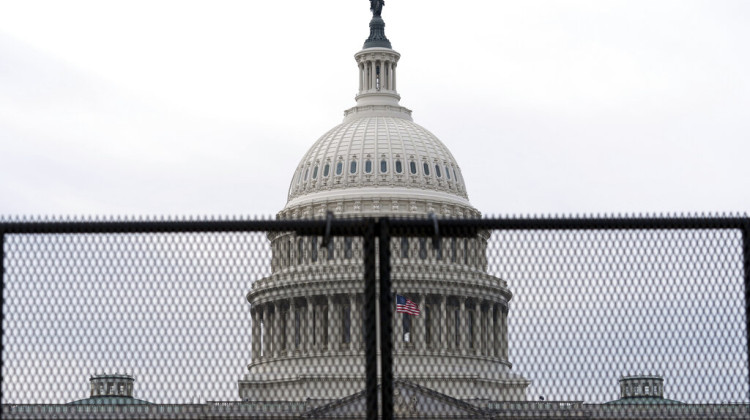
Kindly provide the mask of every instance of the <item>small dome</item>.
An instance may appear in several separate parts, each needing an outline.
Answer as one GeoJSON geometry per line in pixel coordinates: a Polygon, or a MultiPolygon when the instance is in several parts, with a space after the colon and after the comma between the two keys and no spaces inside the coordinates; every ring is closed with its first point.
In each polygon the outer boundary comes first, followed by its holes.
{"type": "Polygon", "coordinates": [[[459,166],[446,146],[435,136],[424,128],[408,119],[391,116],[370,115],[346,121],[327,132],[305,154],[296,170],[290,186],[287,206],[309,194],[322,192],[373,187],[382,187],[430,190],[440,193],[441,198],[451,194],[461,204],[466,204],[468,198],[459,166]]]}

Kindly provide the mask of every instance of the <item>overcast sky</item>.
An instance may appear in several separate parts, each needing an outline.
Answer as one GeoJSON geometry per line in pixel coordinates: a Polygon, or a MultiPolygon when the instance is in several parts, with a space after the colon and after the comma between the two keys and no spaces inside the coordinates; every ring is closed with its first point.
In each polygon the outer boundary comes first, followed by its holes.
{"type": "MultiPolygon", "coordinates": [[[[343,110],[353,105],[358,75],[353,57],[368,34],[369,4],[366,0],[297,1],[4,1],[0,6],[0,214],[232,214],[273,215],[284,206],[292,172],[308,147],[328,129],[341,122],[343,110]]],[[[401,53],[399,85],[403,105],[413,109],[415,121],[435,133],[453,152],[463,170],[472,203],[486,214],[541,213],[747,211],[750,207],[750,101],[748,40],[750,36],[750,3],[743,1],[468,1],[389,0],[383,12],[392,46],[401,53]]]]}
{"type": "MultiPolygon", "coordinates": [[[[369,4],[364,0],[298,1],[4,1],[0,5],[0,215],[56,214],[77,215],[170,215],[174,214],[273,215],[284,206],[289,183],[299,159],[319,136],[342,120],[343,110],[353,105],[358,82],[354,58],[368,34],[369,4]]],[[[383,13],[392,47],[401,53],[399,85],[403,105],[414,110],[414,120],[434,133],[451,149],[462,169],[472,204],[486,214],[637,212],[745,212],[750,210],[750,54],[750,1],[465,1],[388,0],[383,13]]],[[[131,366],[110,354],[95,356],[118,363],[109,364],[80,355],[120,348],[116,337],[99,346],[89,343],[57,362],[74,388],[63,393],[46,384],[44,401],[64,401],[85,396],[85,377],[95,369],[124,367],[139,375],[139,395],[161,401],[234,397],[237,378],[247,360],[247,333],[248,305],[243,300],[250,280],[228,276],[212,287],[200,279],[175,306],[211,293],[213,308],[233,304],[228,320],[206,320],[201,328],[218,321],[233,338],[220,393],[164,390],[158,375],[185,371],[175,366],[131,366]]],[[[129,292],[148,300],[150,290],[132,279],[113,290],[97,285],[97,273],[85,277],[92,285],[56,282],[54,287],[29,288],[22,271],[6,292],[18,308],[38,307],[67,296],[95,306],[129,292]]],[[[14,309],[13,325],[61,331],[61,322],[79,321],[14,309]]],[[[32,352],[27,364],[16,364],[18,376],[37,380],[50,366],[32,352]]],[[[538,390],[553,398],[591,398],[590,380],[579,392],[559,392],[537,375],[538,390]]],[[[511,283],[520,310],[538,285],[511,283]]],[[[531,359],[517,339],[511,345],[520,370],[531,359]]],[[[39,335],[37,345],[54,349],[64,338],[39,335]]],[[[163,318],[146,310],[134,311],[144,326],[163,318]]],[[[737,305],[729,305],[717,318],[737,322],[737,305]]],[[[13,395],[22,402],[33,388],[17,384],[13,395]]],[[[169,301],[173,286],[163,284],[152,291],[169,301]]],[[[738,284],[717,286],[719,303],[738,284]]],[[[213,358],[200,366],[201,372],[214,372],[213,358]]],[[[201,322],[178,311],[192,329],[201,322]]],[[[158,365],[165,354],[142,358],[158,365]]],[[[131,334],[142,334],[139,324],[132,324],[131,334]]],[[[615,382],[605,382],[609,398],[615,382]]],[[[663,365],[636,364],[643,370],[663,365]]],[[[215,311],[196,311],[209,319],[215,311]]],[[[746,398],[734,388],[733,399],[746,398]]],[[[94,315],[93,324],[108,325],[94,315]]]]}

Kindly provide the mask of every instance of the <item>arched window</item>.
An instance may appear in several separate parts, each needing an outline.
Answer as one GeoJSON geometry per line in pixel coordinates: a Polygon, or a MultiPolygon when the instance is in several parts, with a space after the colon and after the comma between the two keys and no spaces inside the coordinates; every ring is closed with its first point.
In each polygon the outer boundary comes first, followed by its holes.
{"type": "Polygon", "coordinates": [[[396,173],[400,174],[403,172],[402,163],[400,160],[396,160],[395,165],[395,167],[396,173]]]}
{"type": "Polygon", "coordinates": [[[450,171],[448,166],[445,166],[445,170],[447,179],[450,180],[451,178],[450,171]]]}
{"type": "Polygon", "coordinates": [[[384,158],[380,163],[380,172],[382,173],[386,173],[387,171],[387,162],[384,158]]]}
{"type": "Polygon", "coordinates": [[[452,170],[453,172],[454,178],[458,183],[459,179],[458,176],[456,174],[455,168],[453,168],[452,170]]]}
{"type": "Polygon", "coordinates": [[[304,249],[303,238],[298,238],[298,264],[302,264],[303,260],[304,249]]]}
{"type": "Polygon", "coordinates": [[[335,250],[334,242],[334,238],[330,238],[327,245],[327,259],[329,260],[333,260],[334,258],[334,248],[335,250]]]}
{"type": "Polygon", "coordinates": [[[430,168],[428,163],[426,162],[424,162],[423,165],[424,174],[425,176],[429,176],[430,174],[430,168]]]}
{"type": "Polygon", "coordinates": [[[357,170],[357,162],[356,160],[352,160],[350,164],[350,172],[351,174],[355,174],[357,170]]]}
{"type": "Polygon", "coordinates": [[[442,177],[441,174],[440,166],[436,164],[435,167],[435,171],[437,178],[441,178],[442,177]]]}
{"type": "Polygon", "coordinates": [[[465,238],[464,241],[464,264],[467,265],[469,264],[469,254],[470,242],[468,238],[465,238]]]}
{"type": "Polygon", "coordinates": [[[336,166],[336,175],[341,175],[343,171],[343,162],[339,161],[336,166]]]}
{"type": "Polygon", "coordinates": [[[408,258],[409,256],[409,241],[407,237],[402,237],[401,242],[401,258],[408,258]]]}
{"type": "Polygon", "coordinates": [[[426,238],[419,238],[419,255],[420,259],[426,259],[427,255],[426,242],[426,238]]]}
{"type": "Polygon", "coordinates": [[[316,263],[318,256],[318,249],[317,244],[318,238],[314,236],[311,239],[311,260],[316,263]]]}
{"type": "Polygon", "coordinates": [[[453,237],[451,239],[451,262],[455,263],[456,261],[457,254],[456,243],[456,239],[457,238],[453,237]]]}
{"type": "Polygon", "coordinates": [[[323,174],[324,177],[328,177],[330,172],[330,164],[326,163],[324,167],[323,174]]]}
{"type": "Polygon", "coordinates": [[[309,168],[306,168],[304,174],[304,181],[307,181],[308,178],[309,168]]]}
{"type": "Polygon", "coordinates": [[[365,173],[369,173],[368,174],[372,172],[372,161],[368,159],[365,163],[365,173]]]}
{"type": "Polygon", "coordinates": [[[317,164],[314,168],[312,178],[313,180],[317,179],[318,173],[318,167],[317,164]]]}
{"type": "Polygon", "coordinates": [[[286,264],[291,264],[292,260],[291,259],[291,252],[292,244],[291,240],[290,240],[285,243],[286,247],[286,264]]]}
{"type": "Polygon", "coordinates": [[[414,161],[410,161],[410,170],[411,174],[417,174],[417,167],[415,162],[414,161]]]}

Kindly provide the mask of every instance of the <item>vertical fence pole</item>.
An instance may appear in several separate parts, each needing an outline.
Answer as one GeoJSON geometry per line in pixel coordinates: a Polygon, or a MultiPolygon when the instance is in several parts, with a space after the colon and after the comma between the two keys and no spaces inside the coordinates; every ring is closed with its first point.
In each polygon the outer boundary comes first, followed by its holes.
{"type": "Polygon", "coordinates": [[[375,229],[375,221],[368,221],[363,240],[364,278],[365,286],[364,290],[365,330],[365,368],[366,416],[367,420],[378,420],[377,365],[376,296],[376,288],[375,229]]]}
{"type": "Polygon", "coordinates": [[[379,222],[379,263],[380,285],[380,306],[381,328],[380,334],[381,358],[381,380],[382,420],[393,420],[393,367],[392,318],[393,310],[391,290],[390,243],[391,239],[389,222],[388,218],[382,218],[379,222]]]}
{"type": "Polygon", "coordinates": [[[747,379],[748,391],[747,398],[750,398],[750,219],[746,219],[743,224],[742,235],[743,244],[744,272],[745,311],[746,331],[747,357],[748,365],[747,379]]]}

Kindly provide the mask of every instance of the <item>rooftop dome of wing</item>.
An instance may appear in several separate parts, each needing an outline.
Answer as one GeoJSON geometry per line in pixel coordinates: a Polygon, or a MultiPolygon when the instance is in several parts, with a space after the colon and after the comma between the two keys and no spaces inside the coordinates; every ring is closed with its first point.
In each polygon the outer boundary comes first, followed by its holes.
{"type": "Polygon", "coordinates": [[[306,153],[297,167],[289,189],[289,201],[308,194],[354,188],[373,187],[401,188],[428,190],[451,194],[466,200],[467,196],[460,169],[453,156],[445,145],[429,131],[408,119],[395,116],[368,115],[347,121],[335,127],[321,137],[306,153]]]}

